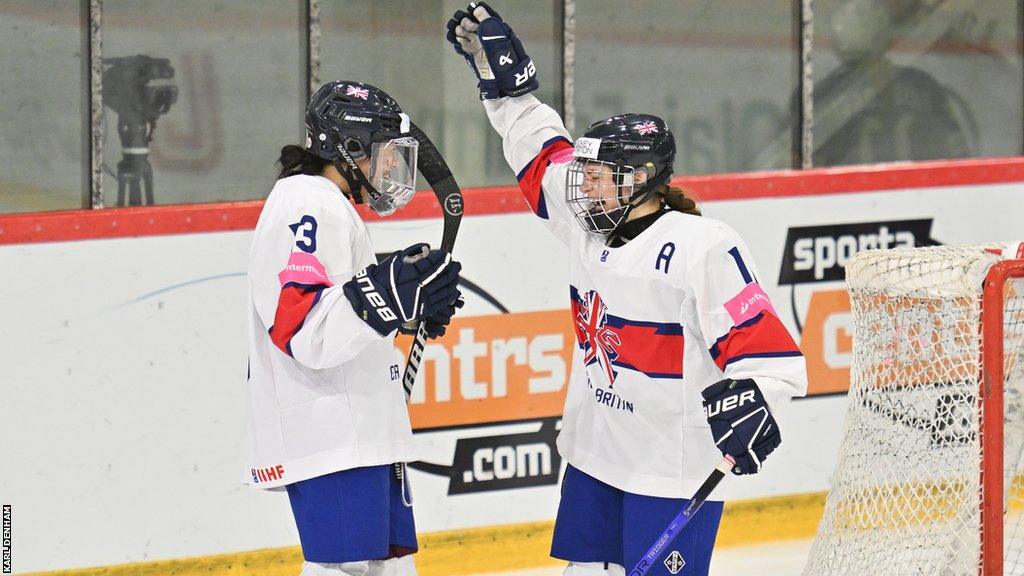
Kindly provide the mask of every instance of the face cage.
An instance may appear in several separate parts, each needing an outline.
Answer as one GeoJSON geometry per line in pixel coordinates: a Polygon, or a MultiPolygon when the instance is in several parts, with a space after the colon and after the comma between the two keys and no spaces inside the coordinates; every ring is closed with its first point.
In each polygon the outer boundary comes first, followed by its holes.
{"type": "Polygon", "coordinates": [[[566,202],[578,222],[585,231],[600,234],[607,234],[613,231],[625,218],[630,208],[629,202],[634,193],[634,167],[593,160],[575,160],[569,166],[566,176],[566,202]],[[601,170],[601,179],[587,181],[588,170],[601,170]],[[610,177],[611,182],[606,182],[606,175],[610,177]],[[610,169],[610,174],[604,170],[610,169]]]}
{"type": "Polygon", "coordinates": [[[379,193],[371,195],[368,203],[375,212],[382,216],[388,216],[411,201],[416,191],[418,141],[412,137],[403,137],[373,144],[371,150],[368,182],[379,193]]]}

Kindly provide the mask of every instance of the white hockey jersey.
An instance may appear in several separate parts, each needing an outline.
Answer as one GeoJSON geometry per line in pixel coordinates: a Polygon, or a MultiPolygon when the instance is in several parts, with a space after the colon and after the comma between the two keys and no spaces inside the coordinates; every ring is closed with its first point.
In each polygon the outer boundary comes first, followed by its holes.
{"type": "Polygon", "coordinates": [[[341,287],[358,271],[376,262],[366,226],[337,186],[325,177],[298,175],[279,180],[266,201],[256,227],[248,265],[249,303],[249,367],[251,458],[245,473],[247,482],[261,488],[271,488],[349,468],[412,460],[413,439],[400,376],[401,360],[393,344],[393,335],[383,337],[357,317],[341,287]]]}
{"type": "Polygon", "coordinates": [[[505,155],[531,208],[571,250],[570,298],[577,343],[557,449],[568,463],[601,481],[628,492],[660,497],[689,498],[721,458],[703,412],[701,390],[723,378],[754,378],[770,405],[806,393],[806,369],[802,354],[759,285],[757,271],[742,240],[728,225],[714,219],[670,212],[622,247],[607,248],[604,237],[584,232],[565,204],[565,176],[574,151],[558,113],[531,95],[483,102],[491,123],[503,139],[505,155]]]}

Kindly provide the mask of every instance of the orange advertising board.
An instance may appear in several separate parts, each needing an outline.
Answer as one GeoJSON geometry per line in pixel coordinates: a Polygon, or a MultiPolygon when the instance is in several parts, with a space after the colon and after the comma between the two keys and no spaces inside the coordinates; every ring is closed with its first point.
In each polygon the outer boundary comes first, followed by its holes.
{"type": "MultiPolygon", "coordinates": [[[[443,338],[428,341],[411,401],[410,411],[413,429],[428,429],[467,425],[476,425],[559,416],[562,412],[575,340],[569,310],[559,310],[460,317],[454,317],[443,338]]],[[[409,348],[412,337],[404,336],[396,339],[396,346],[405,354],[409,348]]]]}
{"type": "Polygon", "coordinates": [[[800,347],[806,358],[808,378],[808,396],[836,393],[846,393],[849,389],[850,369],[852,362],[853,326],[848,293],[845,289],[815,291],[811,295],[800,347]]]}

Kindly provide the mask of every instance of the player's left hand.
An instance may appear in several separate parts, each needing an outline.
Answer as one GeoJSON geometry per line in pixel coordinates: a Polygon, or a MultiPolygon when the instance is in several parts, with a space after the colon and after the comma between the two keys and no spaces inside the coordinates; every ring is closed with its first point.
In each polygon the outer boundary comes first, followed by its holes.
{"type": "Polygon", "coordinates": [[[452,316],[456,313],[456,310],[464,307],[465,301],[459,292],[457,297],[447,308],[443,308],[431,315],[424,318],[426,334],[428,339],[433,339],[443,336],[446,332],[446,327],[450,324],[452,316]]]}
{"type": "Polygon", "coordinates": [[[735,475],[754,474],[761,470],[763,462],[782,442],[777,423],[755,381],[751,379],[736,380],[725,379],[710,386],[702,392],[704,410],[711,429],[714,441],[723,454],[733,457],[735,464],[732,470],[735,475]]]}
{"type": "Polygon", "coordinates": [[[457,10],[447,25],[447,39],[455,48],[456,52],[465,57],[477,76],[482,99],[494,99],[507,96],[519,96],[539,88],[535,65],[525,51],[520,41],[509,25],[502,20],[495,10],[483,2],[473,2],[464,10],[457,10]]]}

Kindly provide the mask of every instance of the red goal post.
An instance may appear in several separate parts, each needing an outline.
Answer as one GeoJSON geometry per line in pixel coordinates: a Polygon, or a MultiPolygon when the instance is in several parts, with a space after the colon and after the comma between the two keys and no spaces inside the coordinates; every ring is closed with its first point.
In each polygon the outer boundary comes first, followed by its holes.
{"type": "Polygon", "coordinates": [[[1024,246],[1015,243],[995,246],[937,247],[862,252],[846,267],[854,329],[853,364],[842,443],[825,510],[804,574],[808,576],[883,575],[989,576],[1024,573],[1024,287],[1024,246]]]}
{"type": "Polygon", "coordinates": [[[1024,260],[1006,260],[995,264],[986,276],[983,289],[982,320],[983,379],[979,392],[982,414],[987,415],[1000,414],[1000,418],[982,417],[982,450],[983,454],[982,485],[981,576],[1002,576],[1004,572],[1004,437],[1004,384],[1006,377],[1005,318],[1008,283],[1013,279],[1024,278],[1024,260]]]}

